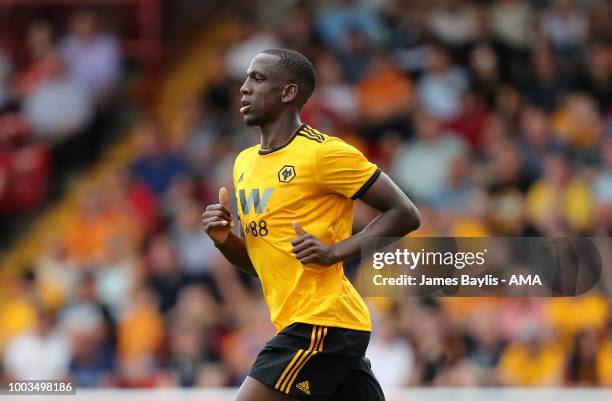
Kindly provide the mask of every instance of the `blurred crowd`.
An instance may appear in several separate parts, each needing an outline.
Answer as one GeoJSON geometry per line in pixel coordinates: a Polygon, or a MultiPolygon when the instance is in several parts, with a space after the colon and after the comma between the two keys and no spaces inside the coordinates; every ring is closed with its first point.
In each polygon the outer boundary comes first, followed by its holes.
{"type": "Polygon", "coordinates": [[[90,11],[79,11],[62,27],[43,19],[31,21],[15,44],[14,31],[0,29],[0,216],[22,215],[36,210],[46,199],[49,188],[60,173],[93,159],[99,150],[101,142],[100,121],[111,118],[109,111],[121,74],[121,57],[117,38],[103,29],[96,14],[90,11]]]}
{"type": "MultiPolygon", "coordinates": [[[[224,260],[199,225],[204,205],[216,202],[219,186],[231,187],[232,162],[239,151],[258,142],[257,130],[244,126],[239,113],[239,89],[252,56],[265,48],[285,47],[301,51],[315,63],[319,84],[303,113],[303,120],[358,147],[398,183],[417,205],[423,217],[418,236],[611,236],[612,228],[612,4],[605,0],[440,0],[436,1],[348,0],[308,2],[280,1],[255,9],[266,14],[253,18],[254,9],[238,6],[226,22],[239,32],[234,43],[221,49],[202,67],[211,79],[198,97],[179,104],[171,127],[146,117],[133,128],[137,151],[132,164],[85,190],[68,231],[50,237],[39,260],[11,286],[9,300],[0,311],[0,344],[3,378],[72,378],[78,387],[232,386],[240,384],[265,341],[274,334],[257,281],[241,274],[224,260]]],[[[589,297],[571,299],[519,298],[497,299],[369,299],[375,326],[368,355],[384,388],[413,385],[471,386],[612,386],[612,322],[610,299],[589,297]]],[[[362,229],[374,216],[370,208],[357,204],[353,230],[362,229]]],[[[354,279],[358,264],[348,264],[347,273],[354,279]]]]}

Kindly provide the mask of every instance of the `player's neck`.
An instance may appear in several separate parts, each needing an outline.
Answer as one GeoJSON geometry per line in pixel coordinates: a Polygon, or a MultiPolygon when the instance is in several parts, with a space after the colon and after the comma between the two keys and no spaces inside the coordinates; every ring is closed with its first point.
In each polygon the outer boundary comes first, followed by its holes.
{"type": "Polygon", "coordinates": [[[262,150],[270,150],[281,146],[287,143],[295,132],[302,124],[298,114],[292,115],[281,116],[275,121],[269,124],[263,125],[261,127],[261,139],[260,141],[262,150]]]}

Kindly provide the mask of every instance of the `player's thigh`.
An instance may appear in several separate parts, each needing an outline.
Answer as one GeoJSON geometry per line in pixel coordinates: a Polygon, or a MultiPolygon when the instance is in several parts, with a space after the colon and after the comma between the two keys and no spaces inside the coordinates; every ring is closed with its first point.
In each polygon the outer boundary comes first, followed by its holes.
{"type": "Polygon", "coordinates": [[[299,401],[298,399],[282,393],[250,377],[247,377],[240,388],[234,401],[299,401]]]}

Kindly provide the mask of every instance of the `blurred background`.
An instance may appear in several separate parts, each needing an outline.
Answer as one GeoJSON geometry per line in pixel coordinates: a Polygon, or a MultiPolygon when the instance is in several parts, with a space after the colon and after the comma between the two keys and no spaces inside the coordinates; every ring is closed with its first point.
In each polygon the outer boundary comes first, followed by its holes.
{"type": "MultiPolygon", "coordinates": [[[[240,385],[263,344],[274,334],[257,280],[242,275],[224,260],[199,225],[204,206],[217,201],[218,187],[231,185],[232,162],[239,151],[258,142],[257,130],[244,126],[239,111],[239,89],[252,56],[266,48],[285,47],[301,51],[315,63],[319,84],[303,113],[304,121],[361,149],[402,187],[420,208],[423,223],[417,236],[611,236],[612,228],[612,2],[605,0],[397,0],[143,1],[0,0],[0,380],[72,378],[78,388],[228,387],[240,385]]],[[[413,386],[612,386],[612,321],[610,300],[604,297],[547,298],[368,299],[376,327],[367,354],[384,389],[413,386]]],[[[354,225],[356,233],[374,217],[372,210],[357,204],[354,225]]],[[[359,262],[346,264],[347,275],[355,280],[359,262]]]]}

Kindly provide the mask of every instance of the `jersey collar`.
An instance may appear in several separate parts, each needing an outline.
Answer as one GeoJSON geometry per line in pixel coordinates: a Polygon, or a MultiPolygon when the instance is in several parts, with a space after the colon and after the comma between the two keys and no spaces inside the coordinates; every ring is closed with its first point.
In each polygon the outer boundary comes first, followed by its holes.
{"type": "Polygon", "coordinates": [[[292,135],[288,141],[284,144],[265,150],[259,149],[258,153],[260,154],[258,155],[266,155],[277,151],[289,145],[295,138],[299,132],[307,126],[306,122],[302,124],[292,135]]]}

